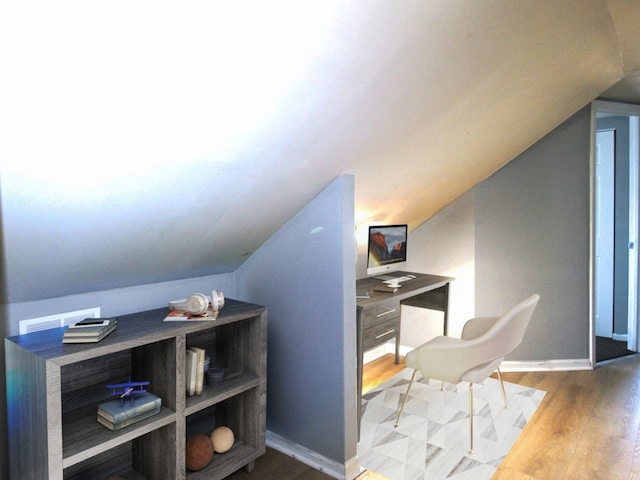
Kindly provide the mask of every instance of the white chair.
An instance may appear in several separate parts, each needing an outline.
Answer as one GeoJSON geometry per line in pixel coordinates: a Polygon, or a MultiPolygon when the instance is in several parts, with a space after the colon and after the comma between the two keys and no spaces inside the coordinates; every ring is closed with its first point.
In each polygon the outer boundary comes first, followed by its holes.
{"type": "Polygon", "coordinates": [[[540,297],[536,293],[514,307],[501,317],[480,317],[471,319],[464,324],[461,338],[442,336],[436,337],[408,353],[405,358],[406,365],[414,370],[396,421],[397,428],[411,387],[418,370],[425,377],[455,384],[465,381],[469,383],[470,454],[473,450],[473,384],[484,380],[497,370],[506,406],[507,398],[499,368],[505,356],[512,351],[520,344],[531,317],[540,297]]]}

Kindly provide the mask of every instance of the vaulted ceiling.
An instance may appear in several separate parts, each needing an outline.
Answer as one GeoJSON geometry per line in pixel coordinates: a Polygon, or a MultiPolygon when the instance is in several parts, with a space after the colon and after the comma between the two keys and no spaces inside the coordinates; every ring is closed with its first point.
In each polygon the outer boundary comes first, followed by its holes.
{"type": "Polygon", "coordinates": [[[4,2],[0,9],[0,170],[6,301],[20,302],[84,292],[233,271],[284,223],[341,173],[356,175],[356,223],[399,222],[417,226],[519,154],[597,96],[640,103],[640,3],[632,0],[526,1],[436,0],[415,2],[326,0],[322,2],[276,1],[192,2],[169,5],[152,2],[4,2]]]}

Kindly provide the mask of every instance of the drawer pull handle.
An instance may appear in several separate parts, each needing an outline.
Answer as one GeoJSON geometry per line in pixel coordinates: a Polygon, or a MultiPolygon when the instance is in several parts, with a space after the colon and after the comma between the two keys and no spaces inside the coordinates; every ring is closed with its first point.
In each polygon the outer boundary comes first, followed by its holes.
{"type": "Polygon", "coordinates": [[[393,313],[397,310],[393,309],[381,313],[376,315],[378,318],[388,314],[393,313]]]}
{"type": "Polygon", "coordinates": [[[388,331],[376,336],[376,337],[374,338],[379,339],[390,334],[395,332],[395,329],[392,329],[388,331]]]}

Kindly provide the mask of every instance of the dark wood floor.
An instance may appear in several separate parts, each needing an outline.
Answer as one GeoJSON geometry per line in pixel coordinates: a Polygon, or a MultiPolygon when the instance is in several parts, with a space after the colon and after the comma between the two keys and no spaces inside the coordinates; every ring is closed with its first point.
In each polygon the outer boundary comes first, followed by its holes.
{"type": "Polygon", "coordinates": [[[289,456],[275,450],[268,448],[267,453],[258,459],[255,464],[254,470],[250,473],[240,470],[227,478],[231,480],[318,480],[331,480],[331,477],[308,466],[296,460],[289,456]]]}
{"type": "MultiPolygon", "coordinates": [[[[503,380],[544,390],[546,394],[540,406],[494,475],[493,480],[575,480],[579,479],[640,480],[640,354],[606,362],[589,371],[571,371],[504,373],[503,380]]],[[[256,462],[255,470],[250,474],[241,471],[231,476],[231,480],[328,480],[332,478],[272,449],[256,462]]],[[[399,368],[393,364],[393,356],[389,355],[369,364],[365,370],[365,388],[371,388],[393,374],[399,368]]],[[[369,472],[358,480],[383,480],[381,476],[369,472]]]]}

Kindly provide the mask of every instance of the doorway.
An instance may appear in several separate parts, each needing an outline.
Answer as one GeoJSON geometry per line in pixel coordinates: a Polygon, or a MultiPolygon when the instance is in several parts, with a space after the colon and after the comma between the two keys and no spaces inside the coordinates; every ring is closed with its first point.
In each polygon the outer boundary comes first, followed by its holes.
{"type": "Polygon", "coordinates": [[[638,330],[637,305],[638,291],[637,287],[638,261],[636,250],[638,203],[638,158],[640,154],[638,141],[640,106],[596,101],[594,105],[593,151],[594,155],[593,205],[594,225],[593,241],[592,350],[592,363],[606,359],[638,351],[638,330]]]}

